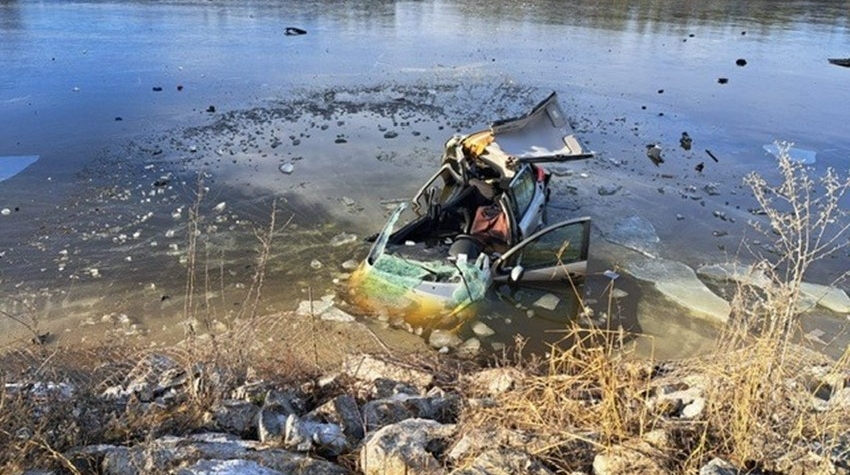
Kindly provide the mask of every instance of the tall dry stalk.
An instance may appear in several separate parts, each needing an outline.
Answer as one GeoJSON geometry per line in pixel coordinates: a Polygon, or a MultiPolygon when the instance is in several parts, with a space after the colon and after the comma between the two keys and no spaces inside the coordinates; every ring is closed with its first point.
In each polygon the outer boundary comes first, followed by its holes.
{"type": "Polygon", "coordinates": [[[774,185],[757,173],[750,173],[744,181],[751,188],[765,218],[750,224],[773,244],[769,248],[773,253],[756,252],[757,263],[751,268],[750,282],[739,285],[732,302],[732,321],[718,346],[718,382],[713,400],[714,424],[729,453],[742,462],[777,456],[793,446],[815,421],[807,404],[798,404],[798,396],[788,383],[800,370],[802,352],[793,345],[793,338],[799,327],[801,289],[807,272],[814,263],[849,246],[850,223],[848,210],[841,206],[850,187],[850,175],[843,177],[830,168],[817,177],[814,170],[793,160],[789,153],[790,144],[780,143],[777,164],[782,179],[774,185]],[[766,447],[772,447],[773,455],[766,453],[766,447]]]}
{"type": "Polygon", "coordinates": [[[187,222],[186,276],[184,302],[184,319],[187,323],[187,330],[190,335],[194,335],[196,331],[194,324],[197,311],[196,305],[194,299],[196,290],[197,256],[197,249],[199,233],[199,226],[201,218],[200,211],[200,206],[204,198],[204,188],[202,174],[199,174],[197,185],[197,190],[192,205],[189,209],[189,214],[187,222]]]}

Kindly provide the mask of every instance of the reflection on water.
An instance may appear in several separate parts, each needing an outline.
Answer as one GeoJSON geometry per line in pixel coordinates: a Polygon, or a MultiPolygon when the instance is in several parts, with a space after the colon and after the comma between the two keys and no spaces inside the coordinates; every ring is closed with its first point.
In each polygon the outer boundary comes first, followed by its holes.
{"type": "Polygon", "coordinates": [[[518,5],[513,3],[491,4],[473,1],[446,2],[456,6],[463,15],[469,15],[477,18],[518,20],[525,23],[538,24],[565,24],[620,31],[632,28],[648,33],[663,31],[669,26],[684,27],[695,27],[709,25],[719,25],[730,26],[746,24],[754,24],[764,28],[761,32],[786,28],[790,25],[803,23],[815,26],[850,26],[850,1],[816,1],[806,0],[777,2],[773,0],[712,0],[696,2],[687,2],[668,0],[647,0],[639,1],[617,0],[581,0],[566,2],[555,0],[531,0],[518,5]]]}

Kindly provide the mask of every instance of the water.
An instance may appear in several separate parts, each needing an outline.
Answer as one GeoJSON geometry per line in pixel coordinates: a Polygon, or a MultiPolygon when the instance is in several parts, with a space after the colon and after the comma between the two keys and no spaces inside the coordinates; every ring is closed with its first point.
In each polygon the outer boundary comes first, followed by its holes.
{"type": "MultiPolygon", "coordinates": [[[[275,293],[264,299],[267,311],[294,308],[306,285],[334,289],[335,262],[363,255],[362,247],[328,249],[327,242],[341,231],[367,235],[380,228],[387,202],[410,196],[436,163],[442,142],[452,133],[483,127],[492,119],[522,112],[548,90],[558,91],[565,108],[600,161],[576,166],[572,176],[558,180],[554,217],[589,213],[602,230],[635,213],[653,221],[667,256],[695,266],[734,255],[739,244],[731,238],[720,241],[711,234],[718,230],[744,236],[748,198],[739,181],[752,169],[773,177],[773,158],[763,147],[780,139],[817,155],[816,167],[849,168],[850,145],[846,133],[850,70],[828,64],[827,57],[850,57],[850,1],[729,2],[617,1],[536,1],[499,5],[476,2],[228,2],[0,1],[0,156],[40,156],[40,160],[0,184],[0,207],[16,211],[0,218],[0,287],[21,309],[25,300],[36,302],[43,319],[73,342],[103,330],[97,325],[80,327],[79,320],[125,314],[140,328],[172,334],[181,311],[185,217],[197,190],[193,173],[202,168],[209,174],[206,210],[222,234],[215,243],[223,256],[207,258],[210,267],[223,269],[234,300],[251,274],[244,263],[253,258],[249,219],[266,222],[272,196],[296,219],[269,273],[275,293]],[[243,135],[209,124],[231,112],[269,106],[269,101],[311,103],[308,108],[282,108],[278,117],[234,119],[231,124],[248,124],[243,135]],[[680,189],[716,182],[723,193],[694,202],[677,198],[680,189]],[[668,161],[657,170],[642,154],[646,143],[661,143],[668,161]],[[624,191],[603,200],[595,189],[607,180],[629,182],[624,191]],[[694,149],[687,153],[676,147],[682,130],[694,137],[694,149]],[[391,109],[397,94],[415,98],[415,107],[391,109]],[[351,111],[338,103],[352,98],[376,105],[351,111]],[[401,139],[387,140],[375,125],[404,132],[401,139]],[[716,209],[738,218],[734,225],[711,218],[716,209]],[[150,183],[169,175],[171,184],[158,192],[150,183]],[[336,107],[321,100],[327,91],[338,91],[336,107]],[[288,177],[277,171],[281,163],[293,163],[294,173],[288,177]],[[289,25],[307,30],[304,36],[283,35],[289,25]],[[216,216],[211,207],[227,201],[228,213],[216,216]],[[316,257],[327,262],[320,273],[309,266],[316,257]],[[691,218],[683,223],[671,218],[679,213],[691,218]],[[708,149],[721,160],[717,164],[703,152],[708,149]]],[[[829,283],[850,267],[847,253],[829,259],[812,277],[829,283]]],[[[599,272],[616,264],[618,257],[605,255],[595,264],[599,272]]],[[[691,330],[694,352],[710,329],[691,330]]],[[[495,298],[487,308],[487,317],[507,312],[495,298]]],[[[693,327],[692,321],[672,316],[670,328],[693,327]]],[[[3,321],[0,328],[11,333],[18,326],[3,321]]],[[[223,319],[230,304],[218,304],[223,319]]],[[[516,326],[503,330],[508,340],[516,326]]]]}

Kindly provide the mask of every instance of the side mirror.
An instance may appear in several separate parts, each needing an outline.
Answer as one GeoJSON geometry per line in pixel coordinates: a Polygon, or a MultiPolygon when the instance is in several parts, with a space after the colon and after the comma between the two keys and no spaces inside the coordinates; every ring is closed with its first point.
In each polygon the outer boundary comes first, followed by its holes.
{"type": "Polygon", "coordinates": [[[510,274],[510,278],[511,282],[517,282],[522,279],[523,273],[524,273],[524,269],[522,266],[518,265],[511,270],[510,274]]]}

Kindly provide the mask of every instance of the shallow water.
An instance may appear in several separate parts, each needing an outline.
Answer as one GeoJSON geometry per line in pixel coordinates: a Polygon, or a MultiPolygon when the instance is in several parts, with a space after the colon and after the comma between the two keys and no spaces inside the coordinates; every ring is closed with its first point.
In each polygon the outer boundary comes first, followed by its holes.
{"type": "MultiPolygon", "coordinates": [[[[475,2],[251,2],[5,2],[0,3],[0,156],[41,156],[37,162],[0,184],[0,207],[16,211],[0,218],[0,287],[9,297],[5,308],[39,314],[41,324],[71,342],[115,329],[132,334],[178,334],[184,309],[186,218],[198,191],[196,172],[203,169],[207,191],[200,210],[215,233],[204,252],[203,267],[217,318],[225,321],[246,293],[255,271],[253,224],[268,222],[272,198],[277,198],[281,223],[291,216],[270,266],[263,310],[292,309],[308,287],[343,293],[341,262],[363,256],[363,245],[327,246],[333,237],[345,232],[364,236],[380,228],[387,206],[410,195],[437,163],[442,142],[452,134],[484,127],[490,120],[521,113],[549,90],[556,90],[583,139],[600,155],[597,161],[574,166],[556,185],[555,217],[591,213],[601,231],[636,213],[654,222],[666,256],[695,266],[737,254],[750,202],[739,182],[752,169],[771,176],[773,160],[763,147],[780,139],[817,154],[816,167],[849,168],[846,98],[850,97],[850,70],[828,64],[827,57],[850,57],[848,1],[674,2],[536,1],[501,7],[475,2]],[[717,184],[721,194],[696,201],[678,198],[684,188],[701,189],[707,183],[717,184]],[[642,152],[646,143],[661,143],[667,162],[656,170],[642,152]],[[630,181],[614,197],[599,197],[597,186],[630,181]],[[677,148],[682,130],[695,138],[691,152],[677,148]],[[306,29],[306,36],[284,36],[287,25],[306,29]],[[717,209],[737,218],[735,224],[711,217],[717,209]],[[294,167],[291,176],[277,170],[286,162],[294,167]],[[720,240],[711,234],[720,229],[731,236],[720,240]],[[398,131],[397,139],[383,138],[386,130],[398,131]],[[152,185],[167,176],[168,186],[152,185]]],[[[648,329],[665,354],[681,356],[709,344],[711,328],[675,333],[695,324],[679,314],[666,317],[669,325],[639,320],[635,301],[625,311],[631,327],[648,329]]],[[[813,276],[826,284],[850,268],[846,252],[827,261],[813,276]]],[[[486,304],[484,318],[517,321],[503,298],[486,304]]],[[[512,325],[502,331],[505,341],[515,332],[546,333],[547,325],[512,325]]],[[[3,321],[4,345],[21,335],[19,325],[3,321]]],[[[596,256],[599,273],[626,257],[596,256]]],[[[845,331],[829,316],[832,333],[845,331]]]]}

